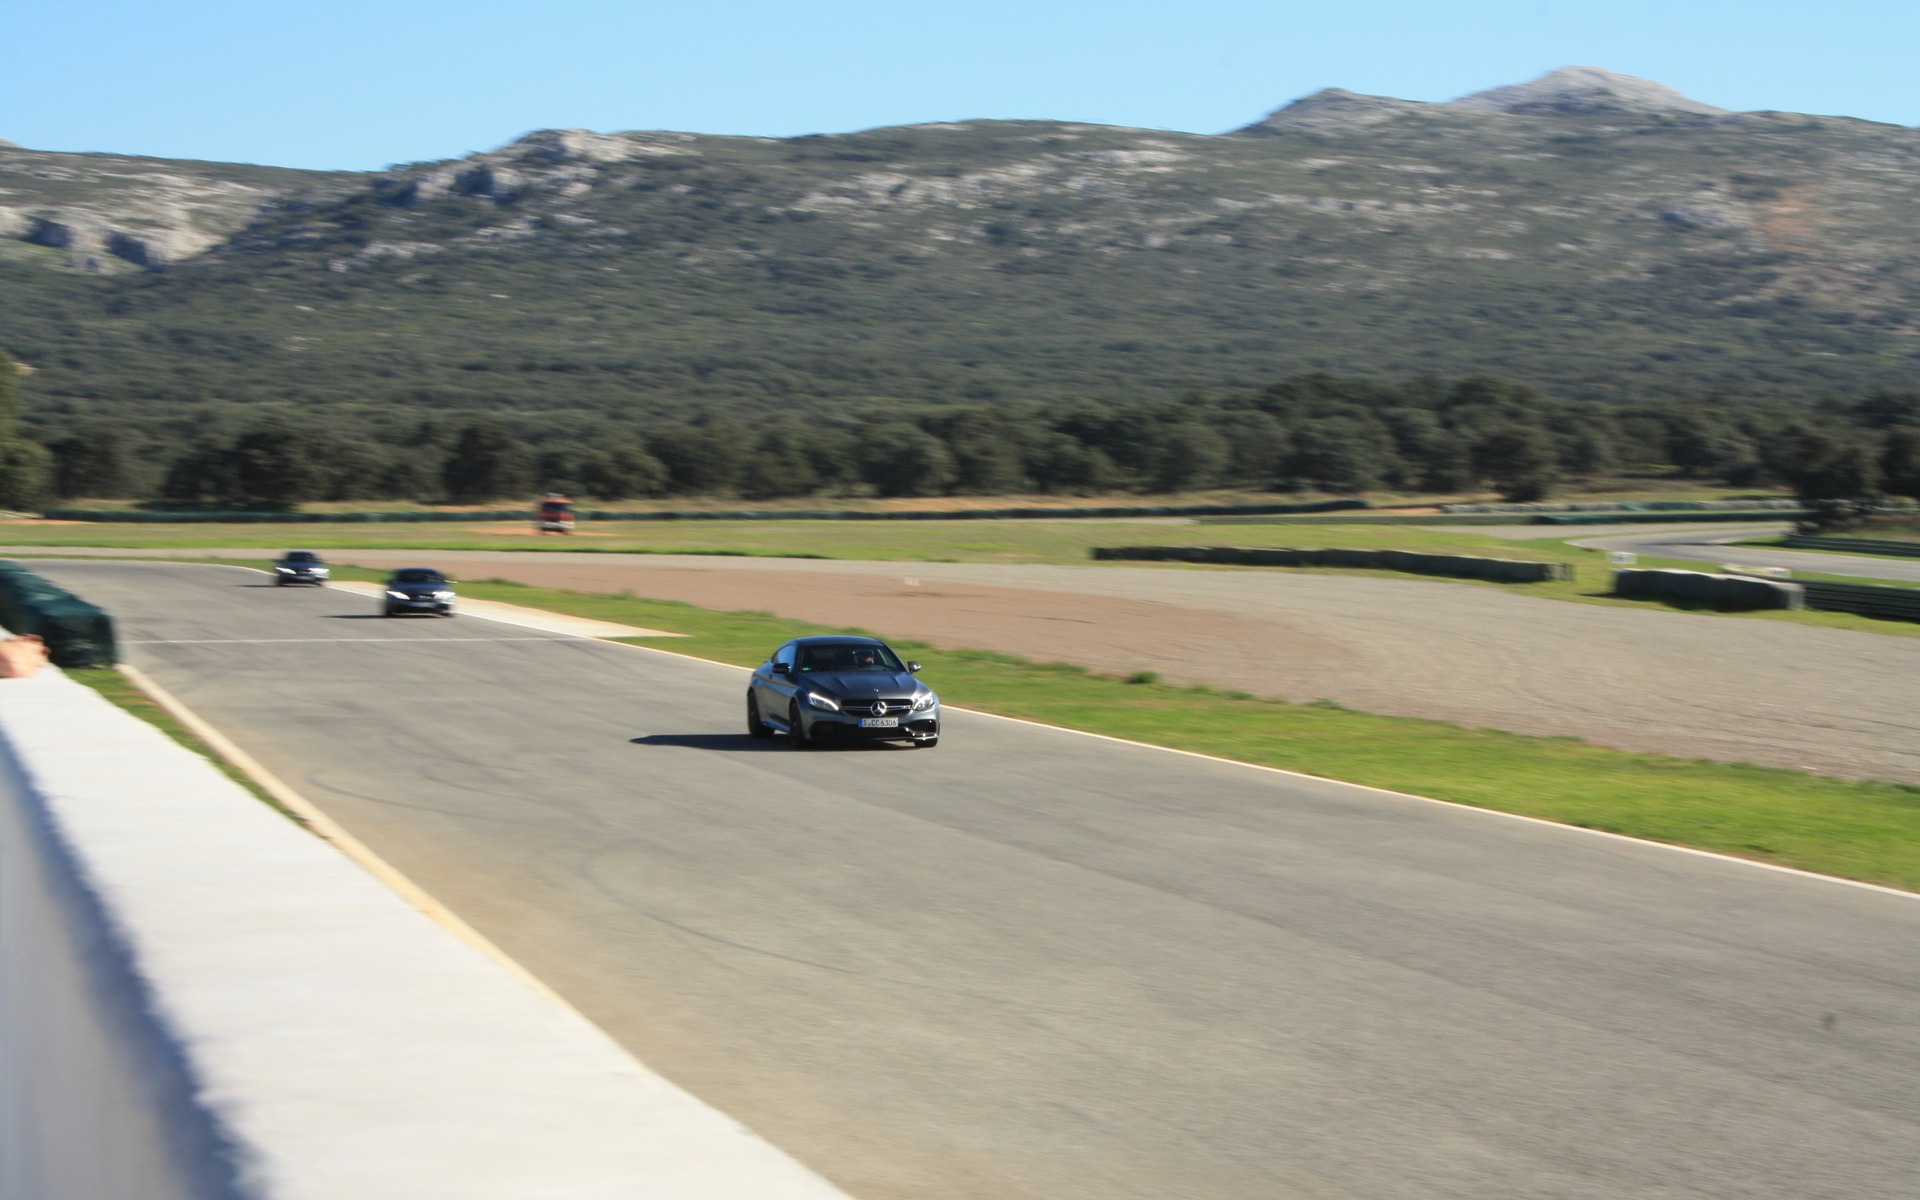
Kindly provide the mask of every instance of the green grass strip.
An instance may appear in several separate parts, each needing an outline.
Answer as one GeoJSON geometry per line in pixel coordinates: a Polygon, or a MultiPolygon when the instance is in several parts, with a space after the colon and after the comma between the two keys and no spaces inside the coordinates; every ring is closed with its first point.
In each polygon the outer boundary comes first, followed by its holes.
{"type": "MultiPolygon", "coordinates": [[[[895,648],[926,663],[925,679],[956,706],[1545,819],[1920,891],[1920,787],[1881,782],[1857,782],[1781,769],[1678,758],[1597,747],[1573,738],[1528,736],[1428,720],[1365,714],[1327,702],[1301,705],[1211,689],[1105,676],[1074,665],[1038,663],[1004,654],[900,641],[895,648]]],[[[742,666],[758,665],[784,639],[809,633],[850,632],[754,612],[717,612],[677,602],[541,588],[497,580],[461,582],[461,595],[684,634],[683,640],[634,643],[742,666]]],[[[337,567],[340,578],[382,579],[382,572],[337,567]]]]}

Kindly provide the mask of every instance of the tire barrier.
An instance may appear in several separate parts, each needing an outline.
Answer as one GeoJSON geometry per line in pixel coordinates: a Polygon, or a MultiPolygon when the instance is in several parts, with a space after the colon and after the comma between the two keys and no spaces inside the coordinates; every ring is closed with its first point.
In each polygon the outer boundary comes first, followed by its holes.
{"type": "Polygon", "coordinates": [[[1920,589],[1814,581],[1801,581],[1807,607],[1820,610],[1846,612],[1888,619],[1920,621],[1920,589]]]}
{"type": "Polygon", "coordinates": [[[117,647],[111,618],[105,611],[11,561],[0,559],[0,625],[15,634],[36,634],[46,643],[51,663],[62,668],[112,666],[117,660],[117,647]]]}
{"type": "Polygon", "coordinates": [[[1641,524],[1646,523],[1706,523],[1759,521],[1776,522],[1799,519],[1811,515],[1809,510],[1797,507],[1758,509],[1753,508],[1682,511],[1646,511],[1638,510],[1607,512],[1537,513],[1523,523],[1551,525],[1641,524]]]}
{"type": "Polygon", "coordinates": [[[1619,596],[1693,600],[1723,609],[1736,610],[1767,609],[1799,609],[1807,607],[1806,585],[1753,577],[1669,569],[1621,569],[1614,573],[1614,594],[1619,596]]]}
{"type": "MultiPolygon", "coordinates": [[[[1080,508],[1019,507],[1012,508],[910,511],[846,510],[615,511],[599,510],[576,511],[576,520],[595,521],[813,521],[1077,519],[1183,516],[1312,514],[1366,509],[1369,502],[1354,499],[1306,503],[1231,505],[1131,506],[1080,508]]],[[[531,510],[439,511],[367,513],[239,512],[168,512],[50,509],[42,514],[46,519],[114,523],[235,523],[258,524],[457,522],[532,521],[535,515],[531,510]]]]}
{"type": "Polygon", "coordinates": [[[1890,556],[1920,557],[1920,541],[1905,541],[1790,534],[1783,539],[1783,545],[1790,548],[1813,549],[1890,556]]]}
{"type": "Polygon", "coordinates": [[[1573,571],[1571,564],[1538,562],[1393,550],[1141,546],[1137,547],[1095,547],[1091,554],[1096,560],[1171,561],[1208,564],[1295,567],[1332,567],[1397,570],[1409,573],[1510,582],[1534,582],[1572,579],[1573,571]]]}

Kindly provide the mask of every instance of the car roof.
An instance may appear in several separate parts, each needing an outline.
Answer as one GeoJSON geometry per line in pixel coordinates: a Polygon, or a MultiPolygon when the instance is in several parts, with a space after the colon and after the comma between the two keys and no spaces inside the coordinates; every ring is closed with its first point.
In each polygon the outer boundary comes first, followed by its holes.
{"type": "Polygon", "coordinates": [[[814,635],[793,639],[793,644],[800,646],[825,645],[885,645],[880,639],[859,635],[814,635]]]}

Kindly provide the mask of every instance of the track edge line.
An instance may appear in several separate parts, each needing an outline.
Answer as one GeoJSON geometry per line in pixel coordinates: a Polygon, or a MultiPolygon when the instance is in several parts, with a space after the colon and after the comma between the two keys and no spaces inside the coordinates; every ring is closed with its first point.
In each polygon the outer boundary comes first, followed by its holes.
{"type": "Polygon", "coordinates": [[[387,862],[304,796],[272,774],[226,736],[139,669],[123,663],[116,668],[146,695],[203,741],[214,752],[304,822],[314,834],[330,844],[409,905],[491,959],[551,1003],[593,1028],[622,1053],[653,1074],[651,1069],[532,972],[393,865],[387,862]]]}

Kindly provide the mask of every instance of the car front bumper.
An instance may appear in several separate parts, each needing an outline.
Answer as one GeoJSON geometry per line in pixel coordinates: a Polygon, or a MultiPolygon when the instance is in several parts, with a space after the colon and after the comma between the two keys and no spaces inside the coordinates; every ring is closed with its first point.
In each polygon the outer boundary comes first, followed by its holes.
{"type": "Polygon", "coordinates": [[[897,727],[862,727],[859,723],[861,714],[814,711],[804,716],[808,737],[822,741],[851,741],[926,740],[939,737],[939,708],[924,712],[907,714],[901,717],[897,727]]]}
{"type": "Polygon", "coordinates": [[[451,611],[453,604],[450,600],[433,599],[405,600],[389,598],[385,602],[387,611],[398,613],[442,613],[451,611]]]}

